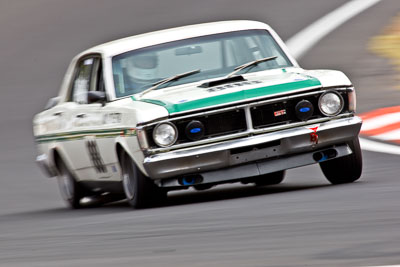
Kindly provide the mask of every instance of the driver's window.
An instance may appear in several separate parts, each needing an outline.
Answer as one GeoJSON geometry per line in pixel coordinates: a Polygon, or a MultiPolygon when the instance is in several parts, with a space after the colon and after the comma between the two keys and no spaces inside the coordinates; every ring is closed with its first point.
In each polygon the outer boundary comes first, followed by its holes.
{"type": "Polygon", "coordinates": [[[94,64],[94,58],[86,58],[79,63],[77,68],[76,75],[74,81],[72,85],[71,100],[80,104],[87,104],[87,94],[90,89],[92,72],[94,64]]]}

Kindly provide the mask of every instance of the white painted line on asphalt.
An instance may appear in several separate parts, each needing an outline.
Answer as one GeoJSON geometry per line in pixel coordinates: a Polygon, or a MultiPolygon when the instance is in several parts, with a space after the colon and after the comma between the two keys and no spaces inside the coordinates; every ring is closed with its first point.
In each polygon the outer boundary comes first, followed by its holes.
{"type": "MultiPolygon", "coordinates": [[[[344,23],[350,19],[376,4],[382,0],[352,0],[326,15],[313,23],[286,41],[287,46],[295,58],[300,58],[308,51],[319,41],[324,37],[344,23]]],[[[399,146],[376,142],[371,140],[360,138],[361,149],[376,152],[400,155],[400,148],[399,146]]]]}
{"type": "Polygon", "coordinates": [[[319,41],[324,37],[344,23],[350,19],[376,4],[382,0],[352,0],[333,11],[321,18],[316,21],[286,41],[286,43],[290,50],[292,54],[295,58],[299,58],[303,56],[312,47],[319,41]]]}
{"type": "Polygon", "coordinates": [[[400,146],[393,145],[379,142],[373,141],[368,139],[360,138],[360,143],[361,149],[370,151],[375,152],[385,153],[389,154],[400,155],[400,146]]]}
{"type": "Polygon", "coordinates": [[[395,129],[397,130],[388,131],[388,132],[373,136],[376,138],[382,140],[388,141],[395,140],[399,140],[400,138],[400,129],[395,129]]]}

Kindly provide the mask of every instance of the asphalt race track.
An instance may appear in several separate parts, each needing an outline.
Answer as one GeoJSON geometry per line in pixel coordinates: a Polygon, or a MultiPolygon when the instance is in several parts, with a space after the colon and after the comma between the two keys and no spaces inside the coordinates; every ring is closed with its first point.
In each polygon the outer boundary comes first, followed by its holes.
{"type": "MultiPolygon", "coordinates": [[[[267,22],[286,40],[325,14],[344,4],[346,0],[248,0],[159,1],[103,0],[0,0],[0,261],[0,266],[338,266],[376,266],[400,264],[400,197],[399,156],[364,151],[364,170],[362,178],[354,184],[331,186],[325,179],[317,165],[289,171],[283,184],[264,188],[240,185],[220,186],[208,191],[173,193],[165,205],[145,210],[132,210],[124,201],[98,208],[71,210],[66,208],[59,195],[56,181],[45,178],[34,162],[35,154],[31,125],[32,116],[41,110],[49,98],[56,95],[66,67],[73,56],[87,48],[106,41],[148,31],[202,22],[233,19],[251,19],[267,22]]],[[[395,69],[384,59],[366,50],[369,40],[383,29],[400,10],[400,2],[396,0],[384,0],[346,23],[331,33],[308,52],[299,62],[305,68],[328,68],[344,70],[357,87],[359,113],[400,104],[400,90],[396,88],[395,69]]]]}

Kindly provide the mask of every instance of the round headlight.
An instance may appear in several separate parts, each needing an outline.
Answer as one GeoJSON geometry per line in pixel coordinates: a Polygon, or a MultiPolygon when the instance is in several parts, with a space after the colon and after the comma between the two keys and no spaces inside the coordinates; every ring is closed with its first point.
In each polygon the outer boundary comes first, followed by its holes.
{"type": "Polygon", "coordinates": [[[338,114],[342,111],[344,104],[343,97],[338,94],[334,92],[327,92],[323,94],[322,94],[319,99],[319,108],[321,112],[322,113],[327,116],[333,116],[338,114]]]}
{"type": "Polygon", "coordinates": [[[173,145],[176,141],[178,136],[176,126],[171,123],[160,123],[154,128],[153,133],[153,139],[156,144],[161,147],[167,147],[173,145]]]}

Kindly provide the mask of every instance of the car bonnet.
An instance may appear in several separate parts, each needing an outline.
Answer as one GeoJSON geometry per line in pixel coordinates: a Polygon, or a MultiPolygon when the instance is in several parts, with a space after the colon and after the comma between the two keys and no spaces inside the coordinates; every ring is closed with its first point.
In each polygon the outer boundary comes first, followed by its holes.
{"type": "Polygon", "coordinates": [[[300,73],[287,72],[283,69],[279,74],[248,77],[243,81],[234,82],[206,88],[199,87],[200,83],[179,86],[152,91],[140,99],[135,95],[130,98],[134,101],[140,101],[162,106],[171,114],[177,113],[190,112],[197,110],[207,109],[214,106],[221,106],[255,100],[264,98],[268,98],[295,92],[309,90],[321,87],[321,82],[316,78],[312,76],[300,73]]]}

